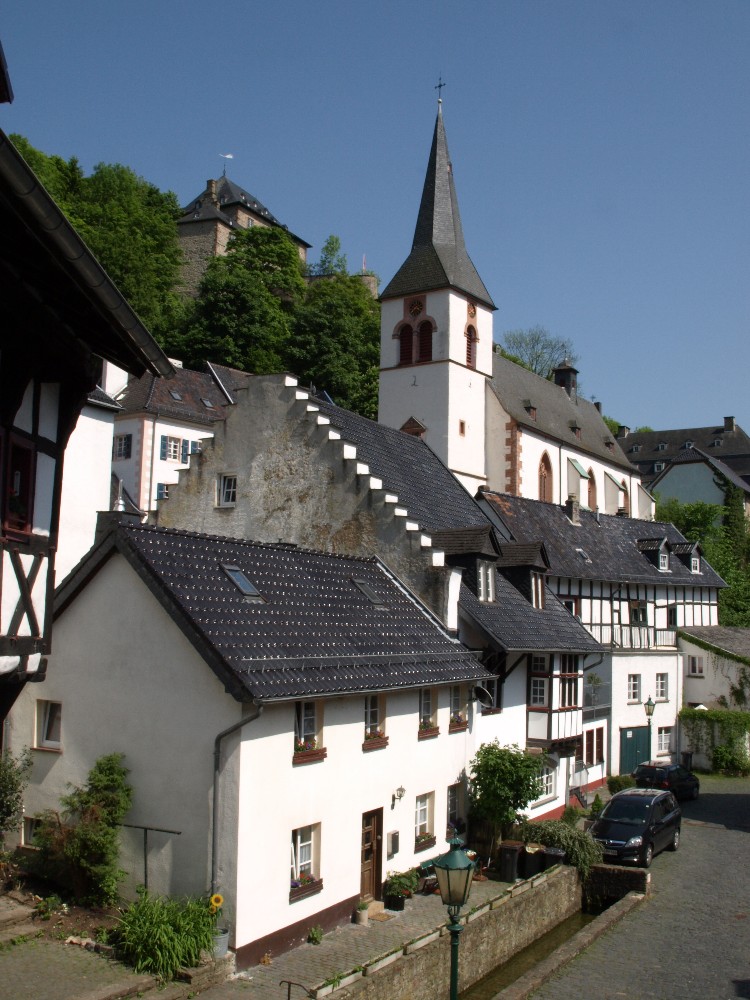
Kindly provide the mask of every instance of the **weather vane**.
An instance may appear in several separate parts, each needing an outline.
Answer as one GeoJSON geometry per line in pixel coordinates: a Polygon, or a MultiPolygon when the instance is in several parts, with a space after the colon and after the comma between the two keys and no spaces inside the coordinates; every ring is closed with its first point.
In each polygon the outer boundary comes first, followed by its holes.
{"type": "Polygon", "coordinates": [[[438,86],[437,84],[434,89],[437,89],[439,93],[439,101],[443,100],[442,99],[441,92],[443,87],[447,85],[443,81],[440,73],[439,78],[438,86]]]}
{"type": "Polygon", "coordinates": [[[235,158],[233,153],[221,154],[220,152],[219,156],[225,161],[223,169],[223,176],[226,177],[226,160],[235,158]]]}

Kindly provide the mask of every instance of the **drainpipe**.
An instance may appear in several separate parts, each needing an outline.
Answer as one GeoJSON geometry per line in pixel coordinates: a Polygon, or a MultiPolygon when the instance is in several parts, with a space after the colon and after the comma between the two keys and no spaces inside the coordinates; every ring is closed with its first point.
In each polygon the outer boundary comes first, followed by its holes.
{"type": "Polygon", "coordinates": [[[214,745],[214,772],[212,804],[212,832],[211,855],[211,895],[217,891],[217,847],[218,843],[219,783],[221,744],[224,738],[239,729],[246,724],[256,721],[262,713],[264,708],[263,703],[256,704],[254,714],[246,716],[216,735],[214,745]]]}

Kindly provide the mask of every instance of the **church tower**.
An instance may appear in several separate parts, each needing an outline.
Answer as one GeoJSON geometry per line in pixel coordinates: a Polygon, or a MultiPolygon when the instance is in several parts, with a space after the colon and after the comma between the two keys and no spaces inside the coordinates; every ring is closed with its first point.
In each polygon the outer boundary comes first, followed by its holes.
{"type": "Polygon", "coordinates": [[[495,307],[466,250],[443,121],[440,101],[411,253],[381,294],[381,366],[379,388],[379,423],[420,434],[472,494],[486,482],[485,459],[485,386],[492,376],[493,339],[492,316],[495,307]]]}

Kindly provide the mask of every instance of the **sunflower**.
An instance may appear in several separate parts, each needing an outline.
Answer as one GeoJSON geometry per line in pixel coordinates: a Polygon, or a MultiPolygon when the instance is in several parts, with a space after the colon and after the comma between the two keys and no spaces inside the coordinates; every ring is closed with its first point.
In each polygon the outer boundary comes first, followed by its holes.
{"type": "Polygon", "coordinates": [[[219,893],[214,893],[209,899],[209,910],[211,914],[219,914],[224,901],[223,896],[219,893]]]}

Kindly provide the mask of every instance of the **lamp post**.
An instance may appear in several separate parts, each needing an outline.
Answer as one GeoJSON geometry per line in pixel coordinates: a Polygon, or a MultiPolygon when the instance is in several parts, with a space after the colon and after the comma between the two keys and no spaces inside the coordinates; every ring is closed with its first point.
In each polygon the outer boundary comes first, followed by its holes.
{"type": "Polygon", "coordinates": [[[433,864],[442,902],[447,906],[450,920],[448,927],[451,938],[450,1000],[458,1000],[458,961],[459,935],[462,929],[458,919],[461,907],[466,903],[469,895],[474,867],[474,863],[462,849],[464,843],[455,835],[451,840],[449,852],[439,857],[433,864]]]}
{"type": "Polygon", "coordinates": [[[648,722],[648,759],[651,760],[652,748],[652,719],[655,707],[655,704],[650,695],[649,698],[644,704],[644,708],[648,722]]]}

